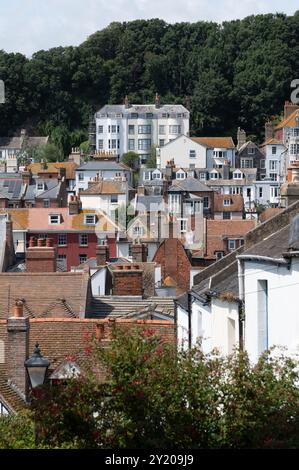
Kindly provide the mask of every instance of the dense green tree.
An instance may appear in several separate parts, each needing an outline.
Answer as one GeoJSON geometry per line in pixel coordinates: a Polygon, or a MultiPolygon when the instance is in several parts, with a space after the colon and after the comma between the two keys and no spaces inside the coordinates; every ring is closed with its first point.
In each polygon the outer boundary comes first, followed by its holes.
{"type": "Polygon", "coordinates": [[[112,329],[112,340],[108,348],[95,340],[84,351],[90,358],[90,366],[81,377],[55,387],[44,389],[36,404],[36,421],[38,425],[40,442],[52,446],[66,445],[79,447],[112,448],[280,448],[299,448],[299,410],[298,363],[284,357],[268,352],[264,354],[256,365],[252,365],[245,353],[237,352],[227,357],[222,357],[215,352],[208,355],[203,354],[198,346],[187,352],[177,352],[173,344],[165,344],[154,330],[146,326],[129,330],[123,326],[112,329]]]}
{"type": "Polygon", "coordinates": [[[260,141],[263,137],[263,125],[266,118],[280,113],[285,100],[290,98],[291,91],[290,82],[298,76],[299,46],[299,11],[292,16],[274,14],[250,16],[242,20],[227,21],[222,24],[206,22],[168,24],[160,19],[142,20],[121,23],[115,22],[92,35],[78,47],[58,47],[36,52],[30,59],[20,54],[10,54],[0,51],[0,78],[6,83],[6,103],[0,106],[0,135],[13,134],[25,126],[29,130],[49,135],[54,143],[67,155],[72,146],[77,146],[87,138],[86,132],[91,113],[106,103],[122,103],[126,94],[133,103],[153,102],[155,93],[160,93],[162,103],[184,103],[187,95],[191,100],[191,133],[204,135],[229,134],[234,135],[239,124],[260,141]]]}

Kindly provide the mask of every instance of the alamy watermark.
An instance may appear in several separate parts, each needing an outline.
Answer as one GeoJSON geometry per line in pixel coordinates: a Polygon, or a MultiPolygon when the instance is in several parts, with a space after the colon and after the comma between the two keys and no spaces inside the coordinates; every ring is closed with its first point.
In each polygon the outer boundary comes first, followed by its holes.
{"type": "Polygon", "coordinates": [[[291,94],[291,102],[294,104],[299,104],[299,79],[293,79],[291,83],[290,87],[295,89],[293,91],[291,94]]]}
{"type": "Polygon", "coordinates": [[[3,80],[0,80],[0,104],[6,103],[5,102],[5,85],[3,80]]]}

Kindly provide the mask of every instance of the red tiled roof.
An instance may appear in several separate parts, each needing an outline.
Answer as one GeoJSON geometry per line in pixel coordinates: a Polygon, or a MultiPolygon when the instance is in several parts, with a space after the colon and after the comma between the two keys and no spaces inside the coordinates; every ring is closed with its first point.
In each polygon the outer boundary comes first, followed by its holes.
{"type": "Polygon", "coordinates": [[[210,148],[235,148],[235,145],[232,138],[230,137],[193,137],[190,139],[200,144],[203,144],[210,148]]]}
{"type": "Polygon", "coordinates": [[[214,257],[215,251],[225,251],[225,246],[224,239],[229,238],[243,238],[247,232],[255,228],[256,224],[256,220],[207,220],[207,257],[214,257]]]}
{"type": "Polygon", "coordinates": [[[242,195],[222,195],[215,193],[214,198],[214,212],[242,212],[244,208],[244,201],[242,195]],[[224,200],[229,200],[231,204],[227,205],[224,205],[224,200]]]}
{"type": "Polygon", "coordinates": [[[78,317],[84,315],[88,295],[89,277],[88,273],[0,273],[0,318],[7,318],[11,313],[16,299],[24,299],[25,302],[24,307],[25,315],[31,317],[37,317],[41,316],[46,317],[78,317]]]}

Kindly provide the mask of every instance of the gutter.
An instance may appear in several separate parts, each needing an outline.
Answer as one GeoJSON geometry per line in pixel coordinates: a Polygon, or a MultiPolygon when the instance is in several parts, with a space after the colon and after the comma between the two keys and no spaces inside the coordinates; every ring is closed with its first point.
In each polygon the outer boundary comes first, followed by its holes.
{"type": "MultiPolygon", "coordinates": [[[[272,263],[286,265],[290,263],[284,258],[274,258],[260,255],[256,255],[252,254],[253,255],[247,254],[249,255],[244,254],[242,255],[238,255],[237,258],[238,260],[251,261],[249,260],[255,261],[268,262],[272,263]]],[[[299,252],[297,252],[298,254],[299,257],[299,252]]]]}

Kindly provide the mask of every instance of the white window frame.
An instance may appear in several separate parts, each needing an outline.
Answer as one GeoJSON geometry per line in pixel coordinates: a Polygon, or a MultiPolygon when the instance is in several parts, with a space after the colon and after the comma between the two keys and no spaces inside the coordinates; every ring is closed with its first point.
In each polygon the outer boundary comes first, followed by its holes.
{"type": "Polygon", "coordinates": [[[57,225],[61,223],[61,215],[59,214],[49,214],[49,224],[53,225],[57,225]]]}
{"type": "Polygon", "coordinates": [[[67,246],[67,234],[63,233],[59,233],[61,234],[58,234],[58,246],[67,246]]]}
{"type": "Polygon", "coordinates": [[[236,248],[236,240],[233,240],[229,239],[228,242],[228,250],[230,251],[234,251],[236,248]]]}
{"type": "Polygon", "coordinates": [[[88,234],[84,233],[80,234],[79,235],[79,246],[82,247],[87,247],[88,245],[88,234]]]}
{"type": "Polygon", "coordinates": [[[85,225],[95,225],[96,223],[96,218],[95,214],[85,214],[84,221],[85,225]]]}

